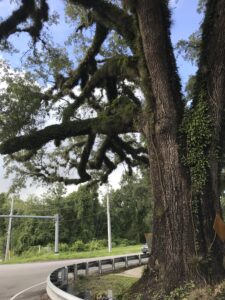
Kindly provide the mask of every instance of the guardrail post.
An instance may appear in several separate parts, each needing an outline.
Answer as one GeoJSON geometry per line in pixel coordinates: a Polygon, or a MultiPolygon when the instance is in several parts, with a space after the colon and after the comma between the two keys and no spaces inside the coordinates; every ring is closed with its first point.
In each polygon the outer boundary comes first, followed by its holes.
{"type": "Polygon", "coordinates": [[[128,268],[128,257],[126,255],[125,260],[125,267],[128,268]]]}
{"type": "Polygon", "coordinates": [[[99,260],[98,264],[99,274],[102,274],[102,269],[101,260],[99,260]]]}
{"type": "Polygon", "coordinates": [[[143,264],[142,263],[141,253],[140,255],[139,253],[139,265],[143,264]]]}
{"type": "Polygon", "coordinates": [[[77,263],[76,265],[75,263],[74,268],[74,280],[77,279],[78,275],[77,263]]]}
{"type": "Polygon", "coordinates": [[[63,276],[64,270],[63,268],[62,268],[58,270],[57,275],[57,282],[61,283],[60,284],[61,286],[63,282],[63,278],[64,274],[63,276]]]}
{"type": "Polygon", "coordinates": [[[86,262],[86,266],[85,273],[87,277],[89,270],[88,262],[86,262]]]}
{"type": "Polygon", "coordinates": [[[63,284],[66,285],[68,284],[68,267],[64,267],[64,273],[63,284]]]}
{"type": "Polygon", "coordinates": [[[115,259],[113,257],[112,262],[112,270],[115,271],[115,259]]]}

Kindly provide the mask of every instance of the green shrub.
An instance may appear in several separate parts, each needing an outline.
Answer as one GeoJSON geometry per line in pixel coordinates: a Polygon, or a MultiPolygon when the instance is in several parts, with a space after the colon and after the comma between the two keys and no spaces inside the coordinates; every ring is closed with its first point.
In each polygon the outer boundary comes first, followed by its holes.
{"type": "Polygon", "coordinates": [[[130,243],[128,239],[121,239],[120,247],[121,246],[126,246],[130,245],[130,243]]]}
{"type": "Polygon", "coordinates": [[[114,241],[112,241],[112,247],[114,248],[118,246],[118,244],[114,241]]]}
{"type": "Polygon", "coordinates": [[[113,239],[113,243],[114,241],[115,245],[120,246],[125,246],[137,244],[133,241],[129,241],[128,239],[116,238],[117,239],[113,239]]]}
{"type": "Polygon", "coordinates": [[[78,240],[76,241],[72,244],[70,248],[72,251],[81,252],[86,250],[87,248],[87,247],[83,242],[82,240],[78,240]]]}
{"type": "Polygon", "coordinates": [[[59,246],[59,251],[65,252],[69,251],[69,245],[65,243],[60,243],[59,246]]]}
{"type": "Polygon", "coordinates": [[[101,248],[104,248],[108,246],[108,240],[106,239],[101,239],[103,240],[98,240],[99,244],[103,247],[101,248]]]}
{"type": "Polygon", "coordinates": [[[133,240],[129,240],[129,245],[133,246],[131,245],[137,245],[138,244],[137,241],[133,240]]]}
{"type": "Polygon", "coordinates": [[[100,240],[93,240],[91,241],[87,244],[86,244],[89,251],[100,250],[100,249],[104,249],[105,247],[104,243],[100,240]]]}

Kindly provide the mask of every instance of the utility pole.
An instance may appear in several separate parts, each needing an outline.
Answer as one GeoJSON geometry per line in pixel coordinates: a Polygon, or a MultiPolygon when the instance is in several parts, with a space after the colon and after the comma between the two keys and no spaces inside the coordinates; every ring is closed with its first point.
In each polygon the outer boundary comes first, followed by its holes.
{"type": "Polygon", "coordinates": [[[11,202],[11,206],[9,218],[8,229],[7,235],[7,239],[5,253],[5,259],[6,261],[9,256],[10,245],[11,235],[12,220],[13,212],[14,199],[12,196],[11,200],[12,198],[11,202]]]}
{"type": "Polygon", "coordinates": [[[109,195],[109,189],[107,185],[107,220],[108,236],[108,251],[111,252],[112,248],[111,233],[111,226],[110,211],[109,195]]]}
{"type": "Polygon", "coordinates": [[[57,214],[53,217],[55,217],[55,246],[54,250],[55,254],[58,254],[59,252],[58,246],[59,242],[59,215],[57,214]]]}

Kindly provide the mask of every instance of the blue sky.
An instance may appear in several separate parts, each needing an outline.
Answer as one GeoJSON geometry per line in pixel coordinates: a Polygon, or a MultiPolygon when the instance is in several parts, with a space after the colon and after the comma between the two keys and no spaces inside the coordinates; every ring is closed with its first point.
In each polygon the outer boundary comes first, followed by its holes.
{"type": "MultiPolygon", "coordinates": [[[[187,39],[189,35],[198,29],[201,18],[201,16],[196,12],[198,0],[171,0],[172,12],[173,25],[172,26],[172,40],[174,45],[181,39],[187,39]]],[[[195,67],[189,63],[184,61],[182,57],[178,57],[177,62],[183,85],[187,82],[189,76],[195,72],[195,67]]],[[[54,35],[56,38],[58,43],[61,43],[64,39],[65,35],[70,31],[69,27],[64,24],[64,26],[54,26],[54,35]]],[[[2,157],[0,157],[0,192],[6,192],[10,185],[11,181],[10,179],[4,179],[4,171],[2,165],[2,157]]],[[[3,18],[10,14],[11,9],[8,0],[0,0],[0,14],[3,18]]],[[[10,38],[16,42],[18,48],[25,50],[27,39],[26,33],[17,38],[14,37],[10,38]]],[[[63,0],[49,0],[51,8],[59,13],[63,11],[63,0]]],[[[33,193],[40,193],[44,190],[42,188],[36,189],[38,188],[34,186],[33,188],[29,187],[21,192],[21,197],[27,197],[28,194],[33,193]]],[[[12,56],[2,53],[1,56],[9,61],[12,65],[17,66],[19,60],[18,56],[12,56]]],[[[113,178],[119,178],[119,174],[121,173],[121,170],[118,170],[116,175],[110,176],[113,178]]],[[[115,185],[119,183],[112,179],[115,185]]]]}
{"type": "MultiPolygon", "coordinates": [[[[173,15],[172,36],[172,40],[174,45],[181,39],[187,39],[193,32],[197,30],[201,21],[201,17],[196,11],[198,3],[198,0],[179,0],[176,4],[176,0],[172,1],[175,8],[173,10],[173,15]]],[[[194,73],[196,69],[192,64],[184,61],[182,57],[178,57],[177,64],[178,64],[179,72],[181,77],[183,85],[186,83],[190,75],[194,73]]]]}

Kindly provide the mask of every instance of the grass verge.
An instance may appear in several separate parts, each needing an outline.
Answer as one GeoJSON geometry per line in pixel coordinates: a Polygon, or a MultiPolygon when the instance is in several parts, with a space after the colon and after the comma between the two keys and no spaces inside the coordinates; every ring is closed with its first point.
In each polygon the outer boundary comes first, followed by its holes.
{"type": "Polygon", "coordinates": [[[7,264],[24,263],[33,262],[50,261],[68,259],[94,258],[96,257],[116,255],[121,255],[133,253],[139,253],[140,251],[141,246],[139,245],[134,245],[130,246],[118,247],[113,248],[111,252],[109,253],[107,248],[99,250],[92,251],[78,252],[62,252],[58,254],[50,253],[31,254],[28,256],[16,256],[12,257],[9,261],[5,262],[1,262],[0,264],[7,264]]]}
{"type": "Polygon", "coordinates": [[[138,280],[137,278],[121,276],[118,274],[108,274],[110,275],[99,276],[79,277],[74,286],[71,284],[70,290],[73,294],[77,296],[82,298],[87,295],[92,298],[89,299],[108,299],[107,296],[108,296],[110,300],[113,295],[113,299],[120,300],[129,288],[138,280]]]}

